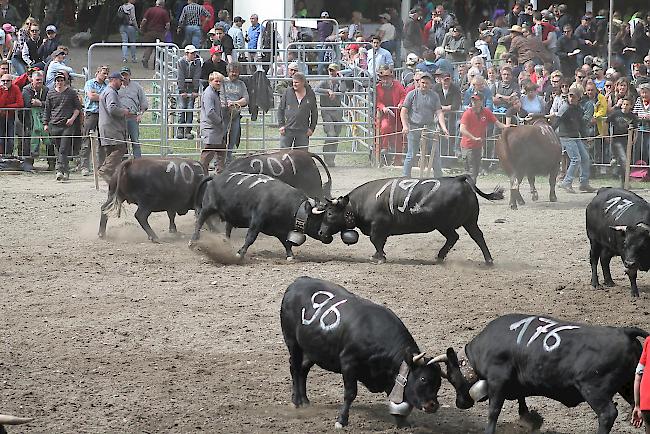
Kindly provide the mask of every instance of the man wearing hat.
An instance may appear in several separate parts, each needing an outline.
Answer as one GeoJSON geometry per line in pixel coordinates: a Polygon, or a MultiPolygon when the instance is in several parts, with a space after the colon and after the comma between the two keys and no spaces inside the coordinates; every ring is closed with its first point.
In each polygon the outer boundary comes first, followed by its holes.
{"type": "Polygon", "coordinates": [[[381,40],[380,46],[385,49],[392,53],[394,53],[396,49],[396,43],[395,38],[396,34],[396,30],[394,26],[390,21],[391,17],[389,13],[383,13],[379,15],[380,24],[377,29],[377,34],[381,40]]]}
{"type": "MultiPolygon", "coordinates": [[[[108,84],[106,80],[110,72],[108,65],[100,65],[97,69],[94,78],[88,80],[84,86],[84,96],[83,100],[84,106],[84,122],[82,132],[82,143],[80,151],[80,158],[81,172],[82,176],[88,176],[90,173],[90,164],[91,148],[89,132],[98,130],[99,114],[99,104],[100,96],[108,84]]],[[[99,155],[99,161],[100,165],[103,160],[104,155],[99,155]]]]}
{"type": "Polygon", "coordinates": [[[342,97],[345,93],[347,89],[346,82],[342,81],[339,74],[340,66],[335,63],[331,63],[328,67],[329,78],[321,81],[314,89],[314,93],[320,96],[321,117],[323,122],[323,128],[327,137],[323,146],[324,158],[326,164],[332,167],[335,166],[335,153],[338,148],[337,142],[340,140],[341,136],[343,118],[342,101],[342,97]]]}
{"type": "Polygon", "coordinates": [[[490,110],[484,107],[483,93],[475,92],[471,97],[470,107],[466,109],[461,118],[460,122],[461,144],[461,155],[465,163],[465,170],[471,174],[472,178],[476,181],[478,176],[481,162],[482,152],[489,124],[493,124],[502,129],[507,127],[498,120],[490,110]]]}
{"type": "Polygon", "coordinates": [[[199,95],[200,83],[202,69],[201,60],[197,55],[197,50],[195,46],[191,44],[185,47],[184,51],[185,55],[178,60],[178,69],[177,82],[178,92],[180,95],[177,106],[180,111],[178,118],[179,126],[176,133],[176,138],[180,139],[184,138],[189,139],[195,138],[192,134],[193,111],[196,97],[199,95]]]}
{"type": "Polygon", "coordinates": [[[68,48],[65,46],[58,46],[53,55],[53,60],[49,64],[47,68],[47,72],[45,84],[50,90],[54,88],[55,84],[55,77],[58,72],[65,72],[69,74],[74,72],[73,69],[65,64],[65,60],[68,53],[68,48]]]}
{"type": "Polygon", "coordinates": [[[439,69],[435,72],[435,77],[439,82],[434,85],[433,89],[437,93],[440,100],[442,110],[445,115],[450,136],[441,138],[441,145],[446,147],[451,152],[455,152],[457,147],[457,127],[458,115],[462,102],[462,95],[459,87],[454,83],[450,72],[439,69]]]}
{"type": "Polygon", "coordinates": [[[99,132],[102,138],[101,145],[104,149],[104,154],[106,157],[103,163],[98,169],[98,174],[108,183],[127,150],[127,134],[126,119],[136,117],[137,113],[132,113],[125,107],[121,104],[118,92],[122,85],[122,75],[118,72],[113,72],[108,77],[108,85],[104,90],[100,96],[99,105],[99,132]]]}
{"type": "Polygon", "coordinates": [[[235,50],[238,50],[240,56],[239,60],[242,60],[243,51],[245,48],[245,40],[242,28],[244,21],[241,16],[236,16],[233,21],[233,25],[231,27],[228,31],[228,34],[231,38],[233,42],[233,46],[235,50]]]}
{"type": "Polygon", "coordinates": [[[418,8],[414,8],[409,11],[409,15],[404,27],[403,41],[405,52],[414,53],[418,56],[422,54],[423,46],[422,42],[421,29],[422,28],[420,24],[421,18],[420,11],[418,8]]]}
{"type": "Polygon", "coordinates": [[[445,51],[448,60],[452,62],[465,62],[467,54],[467,49],[465,45],[465,37],[460,26],[456,25],[451,30],[451,31],[444,36],[442,46],[445,51]]]}
{"type": "MultiPolygon", "coordinates": [[[[321,20],[318,20],[317,25],[317,29],[318,41],[324,44],[327,40],[334,32],[334,25],[332,21],[333,20],[329,20],[329,14],[326,10],[321,13],[321,20]]],[[[327,50],[325,45],[319,45],[318,47],[320,51],[318,51],[318,63],[317,70],[319,75],[323,75],[326,66],[325,61],[325,57],[327,50]]]]}
{"type": "MultiPolygon", "coordinates": [[[[165,32],[170,30],[170,15],[165,6],[165,0],[156,0],[155,6],[148,8],[145,12],[142,20],[140,24],[140,30],[143,36],[142,42],[148,43],[152,43],[158,40],[163,40],[165,32]]],[[[154,49],[153,45],[144,48],[142,63],[145,68],[149,68],[148,64],[154,49]]]]}
{"type": "Polygon", "coordinates": [[[427,72],[423,72],[416,88],[408,93],[401,108],[400,115],[402,126],[402,132],[407,135],[408,148],[403,168],[403,176],[407,177],[411,176],[412,161],[418,150],[422,149],[421,155],[423,160],[428,152],[434,158],[430,158],[435,178],[443,176],[440,152],[440,142],[436,143],[434,149],[434,133],[437,129],[434,125],[436,120],[444,135],[449,135],[439,97],[433,89],[433,77],[427,72]],[[426,138],[427,148],[421,148],[421,139],[424,134],[426,138]]]}
{"type": "Polygon", "coordinates": [[[201,70],[201,89],[205,89],[208,84],[210,74],[215,71],[220,73],[225,76],[227,74],[226,70],[227,64],[222,58],[222,45],[213,45],[209,51],[210,55],[209,59],[204,61],[201,70]]]}
{"type": "Polygon", "coordinates": [[[129,67],[123,66],[120,71],[122,78],[122,85],[118,91],[118,94],[121,105],[127,109],[131,115],[135,114],[135,116],[127,117],[126,122],[128,137],[132,147],[133,158],[141,158],[141,145],[139,141],[139,125],[142,119],[143,114],[149,109],[148,101],[142,86],[138,83],[131,80],[132,75],[129,67]]]}
{"type": "Polygon", "coordinates": [[[233,61],[232,57],[232,53],[234,48],[234,43],[232,38],[226,32],[222,25],[218,25],[211,29],[209,33],[211,40],[212,46],[221,46],[222,56],[227,63],[231,63],[233,61]]]}
{"type": "Polygon", "coordinates": [[[46,28],[46,37],[42,41],[38,49],[38,54],[44,63],[50,62],[52,54],[60,44],[60,39],[57,32],[57,28],[53,25],[48,25],[46,28]]]}
{"type": "Polygon", "coordinates": [[[402,79],[401,84],[405,88],[413,82],[414,74],[416,70],[416,66],[419,61],[419,57],[414,53],[409,53],[406,58],[405,65],[402,75],[402,79]]]}

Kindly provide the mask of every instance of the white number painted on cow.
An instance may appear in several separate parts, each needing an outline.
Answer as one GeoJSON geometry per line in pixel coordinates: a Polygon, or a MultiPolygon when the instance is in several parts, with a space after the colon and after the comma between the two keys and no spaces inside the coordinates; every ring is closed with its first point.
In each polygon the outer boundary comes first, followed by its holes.
{"type": "Polygon", "coordinates": [[[301,312],[303,325],[309,325],[314,322],[320,314],[319,325],[322,330],[327,331],[334,329],[340,324],[341,316],[338,306],[347,302],[347,298],[333,304],[320,315],[321,311],[325,305],[331,301],[336,296],[332,293],[327,291],[317,291],[312,295],[311,300],[312,308],[314,309],[314,313],[309,320],[305,316],[306,308],[303,308],[301,312]],[[334,321],[329,323],[326,322],[325,318],[331,315],[334,315],[334,321]],[[315,299],[320,296],[324,296],[326,298],[319,302],[315,299]]]}
{"type": "Polygon", "coordinates": [[[173,170],[174,183],[177,183],[179,180],[179,175],[185,183],[190,184],[194,181],[194,172],[192,168],[188,163],[184,161],[179,164],[171,160],[166,167],[166,173],[171,173],[173,170]]]}
{"type": "Polygon", "coordinates": [[[249,185],[249,189],[250,189],[261,183],[266,183],[270,181],[274,181],[276,179],[267,175],[261,174],[252,174],[240,172],[232,172],[228,177],[225,183],[229,183],[230,181],[238,176],[241,176],[241,179],[237,183],[237,185],[241,185],[245,181],[250,179],[254,179],[252,183],[249,185]]]}
{"type": "MultiPolygon", "coordinates": [[[[283,175],[285,171],[285,168],[283,164],[284,161],[288,160],[292,171],[295,176],[297,172],[294,160],[289,154],[285,153],[280,159],[273,157],[266,157],[266,165],[268,166],[270,173],[274,176],[278,177],[283,175]]],[[[263,159],[259,158],[255,158],[251,160],[250,165],[251,168],[257,171],[258,174],[262,174],[264,170],[264,163],[263,159]],[[254,166],[258,166],[257,170],[254,166]]]]}
{"type": "Polygon", "coordinates": [[[547,324],[542,326],[541,325],[537,327],[535,333],[531,336],[526,345],[526,346],[530,346],[540,335],[545,334],[543,341],[543,347],[548,353],[559,347],[561,339],[558,333],[564,330],[578,329],[580,326],[570,325],[560,326],[551,330],[549,329],[559,324],[552,320],[540,317],[531,316],[511,324],[509,328],[512,331],[516,330],[523,325],[523,327],[517,337],[517,345],[521,344],[524,335],[531,323],[536,319],[540,322],[547,324]],[[553,344],[549,345],[550,338],[554,340],[553,344]]]}
{"type": "Polygon", "coordinates": [[[606,201],[606,206],[604,209],[605,214],[610,211],[615,220],[617,220],[631,207],[635,204],[635,203],[627,199],[622,198],[617,196],[610,199],[606,201]]]}
{"type": "MultiPolygon", "coordinates": [[[[422,185],[432,183],[433,185],[430,191],[424,196],[428,196],[438,190],[440,186],[440,181],[433,179],[420,180],[416,179],[394,179],[386,182],[375,195],[377,201],[381,195],[389,186],[391,187],[389,195],[388,203],[391,214],[395,214],[395,207],[400,212],[404,213],[408,207],[409,200],[415,187],[419,184],[422,185]],[[395,203],[399,200],[395,197],[395,193],[398,187],[402,190],[407,192],[404,200],[402,204],[395,203]]],[[[413,211],[412,207],[409,211],[413,211]]]]}

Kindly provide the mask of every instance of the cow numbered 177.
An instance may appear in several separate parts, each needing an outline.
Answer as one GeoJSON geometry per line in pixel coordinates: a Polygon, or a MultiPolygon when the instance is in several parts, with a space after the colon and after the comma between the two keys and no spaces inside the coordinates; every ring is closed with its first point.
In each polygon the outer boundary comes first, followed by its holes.
{"type": "Polygon", "coordinates": [[[534,429],[542,425],[542,418],[536,413],[529,411],[525,398],[532,396],[543,396],[557,401],[569,407],[574,407],[585,401],[598,416],[598,434],[610,433],[618,413],[613,397],[618,392],[630,405],[634,404],[633,388],[635,372],[642,350],[638,337],[648,337],[648,332],[635,327],[604,327],[566,321],[545,316],[522,314],[509,314],[493,320],[458,354],[450,347],[444,356],[446,366],[446,376],[457,392],[456,402],[457,408],[466,409],[472,407],[475,402],[489,399],[488,421],[485,434],[495,434],[497,420],[505,400],[517,400],[520,418],[534,429]]]}
{"type": "MultiPolygon", "coordinates": [[[[475,193],[490,201],[504,199],[503,189],[497,187],[494,192],[487,194],[476,187],[470,176],[462,175],[455,177],[421,179],[403,178],[389,178],[370,181],[354,189],[345,198],[349,198],[351,214],[348,218],[370,239],[376,250],[372,258],[380,263],[387,261],[384,248],[388,236],[415,233],[425,233],[437,230],[446,238],[446,242],[438,253],[437,260],[441,263],[459,238],[456,229],[462,226],[481,249],[486,263],[491,266],[493,261],[482,232],[478,226],[479,204],[475,193]]],[[[336,232],[336,227],[330,230],[336,232]]]]}
{"type": "Polygon", "coordinates": [[[636,280],[638,270],[646,271],[650,270],[650,204],[641,197],[627,190],[616,188],[601,188],[586,209],[586,230],[590,243],[591,285],[595,288],[599,287],[597,265],[600,260],[605,286],[615,286],[610,271],[610,262],[613,256],[621,256],[627,274],[631,285],[631,295],[635,297],[639,296],[636,280]]]}
{"type": "Polygon", "coordinates": [[[138,205],[135,217],[152,242],[158,242],[158,238],[148,222],[148,218],[152,212],[158,212],[167,211],[169,218],[169,233],[176,233],[175,215],[185,215],[190,209],[194,209],[194,203],[193,198],[194,192],[204,175],[203,169],[199,162],[193,160],[176,158],[166,159],[147,158],[128,160],[122,162],[115,171],[109,183],[108,198],[101,208],[101,214],[99,232],[99,237],[103,239],[106,235],[106,228],[109,212],[116,212],[119,218],[123,202],[133,203],[138,205]]]}
{"type": "Polygon", "coordinates": [[[292,381],[292,403],[297,408],[309,404],[306,391],[307,376],[314,364],[326,370],[342,374],[344,387],[344,401],[337,416],[335,427],[339,429],[348,424],[350,407],[357,394],[357,381],[361,382],[373,393],[385,392],[389,397],[389,412],[393,415],[398,426],[408,426],[406,418],[414,407],[430,413],[435,412],[439,407],[437,396],[441,383],[440,360],[424,357],[412,336],[400,319],[389,309],[357,296],[335,283],[308,277],[299,277],[286,289],[281,305],[280,317],[283,336],[289,352],[290,370],[292,381]]]}

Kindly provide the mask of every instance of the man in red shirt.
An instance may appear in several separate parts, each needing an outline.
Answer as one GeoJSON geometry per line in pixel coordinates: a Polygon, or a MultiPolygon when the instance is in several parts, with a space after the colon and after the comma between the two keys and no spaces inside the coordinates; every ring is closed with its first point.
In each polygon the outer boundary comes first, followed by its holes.
{"type": "Polygon", "coordinates": [[[14,145],[15,123],[15,109],[24,107],[22,94],[18,86],[12,83],[12,75],[5,74],[0,77],[0,155],[12,155],[14,145]]]}
{"type": "MultiPolygon", "coordinates": [[[[400,133],[402,126],[400,121],[399,108],[403,102],[406,95],[404,88],[399,81],[394,78],[393,71],[388,65],[383,65],[379,67],[378,74],[379,81],[377,85],[376,92],[377,117],[380,131],[379,145],[381,152],[388,153],[395,153],[401,155],[395,155],[394,164],[398,165],[402,162],[403,145],[402,138],[400,133]]],[[[386,156],[386,163],[390,164],[391,158],[386,156]]]]}
{"type": "Polygon", "coordinates": [[[632,424],[638,428],[645,424],[645,430],[646,434],[650,433],[650,375],[644,375],[650,346],[650,338],[647,337],[643,345],[643,350],[635,373],[634,390],[634,407],[632,417],[632,424]]]}
{"type": "Polygon", "coordinates": [[[460,121],[461,145],[461,155],[465,162],[465,170],[471,173],[472,178],[476,181],[478,176],[481,161],[482,151],[485,141],[488,126],[491,122],[500,128],[506,128],[506,126],[498,120],[491,111],[483,106],[483,95],[476,91],[471,97],[471,105],[463,114],[460,121]]]}
{"type": "MultiPolygon", "coordinates": [[[[156,0],[156,5],[147,9],[141,22],[140,30],[143,35],[143,39],[142,42],[151,43],[157,40],[163,40],[165,32],[170,29],[170,16],[169,12],[165,7],[165,0],[156,0]]],[[[143,54],[142,63],[145,68],[148,68],[148,63],[153,51],[153,45],[145,48],[143,54]]]]}

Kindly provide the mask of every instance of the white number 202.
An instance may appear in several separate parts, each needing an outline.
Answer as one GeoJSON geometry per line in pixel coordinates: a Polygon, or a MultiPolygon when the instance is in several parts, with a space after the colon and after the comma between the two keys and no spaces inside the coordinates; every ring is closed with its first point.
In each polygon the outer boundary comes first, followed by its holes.
{"type": "MultiPolygon", "coordinates": [[[[305,308],[302,309],[302,325],[310,325],[318,317],[325,305],[331,301],[336,296],[329,291],[317,291],[312,295],[311,300],[312,308],[314,309],[314,313],[310,319],[305,318],[305,308]],[[321,301],[315,301],[318,296],[324,296],[325,298],[321,301]]],[[[338,306],[347,302],[347,298],[333,304],[323,312],[320,316],[319,324],[322,330],[327,331],[334,329],[339,325],[341,318],[341,314],[338,308],[338,306]],[[326,323],[325,318],[332,315],[334,315],[333,321],[329,323],[326,323]]]]}
{"type": "Polygon", "coordinates": [[[546,324],[542,326],[538,326],[534,334],[530,338],[525,346],[530,346],[540,335],[545,334],[543,341],[543,346],[546,351],[550,352],[558,348],[561,342],[561,339],[558,333],[564,330],[576,329],[580,328],[579,326],[571,325],[560,326],[550,330],[559,323],[552,320],[540,317],[531,316],[511,324],[509,328],[512,331],[517,329],[523,325],[517,337],[517,344],[520,344],[526,331],[532,322],[536,319],[540,322],[546,324]],[[549,345],[551,338],[553,341],[552,345],[549,345]]]}

